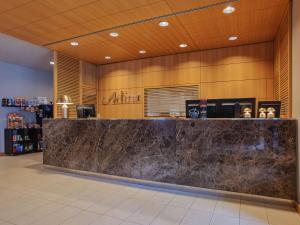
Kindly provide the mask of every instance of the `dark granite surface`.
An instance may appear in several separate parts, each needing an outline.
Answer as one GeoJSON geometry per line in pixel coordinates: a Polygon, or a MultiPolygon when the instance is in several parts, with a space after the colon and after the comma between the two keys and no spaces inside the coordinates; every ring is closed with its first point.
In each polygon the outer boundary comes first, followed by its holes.
{"type": "Polygon", "coordinates": [[[44,164],[68,168],[141,179],[213,189],[276,197],[287,199],[296,199],[297,179],[297,152],[296,148],[297,126],[297,120],[227,119],[188,120],[163,119],[159,120],[71,120],[58,119],[54,120],[45,120],[43,129],[45,146],[44,157],[44,164]]]}

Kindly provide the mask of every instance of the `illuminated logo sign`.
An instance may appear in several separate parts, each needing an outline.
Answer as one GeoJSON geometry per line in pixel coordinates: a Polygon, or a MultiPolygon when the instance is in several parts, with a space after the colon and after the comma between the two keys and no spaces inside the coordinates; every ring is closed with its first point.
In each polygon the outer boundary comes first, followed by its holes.
{"type": "Polygon", "coordinates": [[[108,97],[103,97],[102,100],[102,105],[112,105],[129,104],[137,104],[141,103],[141,96],[139,95],[130,95],[125,91],[121,91],[118,93],[119,92],[114,92],[107,98],[108,97]]]}

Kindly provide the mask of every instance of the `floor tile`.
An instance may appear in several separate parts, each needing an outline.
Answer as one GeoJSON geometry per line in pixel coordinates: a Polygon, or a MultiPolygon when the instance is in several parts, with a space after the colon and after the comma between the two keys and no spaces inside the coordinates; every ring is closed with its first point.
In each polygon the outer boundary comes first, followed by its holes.
{"type": "Polygon", "coordinates": [[[241,201],[240,216],[241,220],[242,219],[258,222],[264,224],[268,224],[267,210],[266,209],[263,203],[256,203],[248,201],[241,201]]]}
{"type": "Polygon", "coordinates": [[[178,207],[182,207],[187,209],[190,208],[193,203],[195,199],[195,196],[178,195],[177,195],[170,201],[169,205],[170,205],[178,207]]]}
{"type": "Polygon", "coordinates": [[[167,206],[161,211],[151,224],[152,225],[176,225],[180,224],[187,210],[185,208],[173,206],[167,206]]]}
{"type": "Polygon", "coordinates": [[[267,222],[261,222],[250,220],[240,219],[240,225],[269,225],[269,223],[267,222]]]}
{"type": "Polygon", "coordinates": [[[91,212],[83,211],[79,213],[63,222],[62,225],[88,225],[96,220],[96,219],[100,216],[96,214],[91,212]]]}
{"type": "Polygon", "coordinates": [[[123,202],[126,201],[127,197],[115,195],[111,196],[108,196],[105,198],[87,208],[86,210],[100,214],[102,214],[106,213],[110,210],[117,207],[118,206],[123,202]]]}
{"type": "Polygon", "coordinates": [[[0,221],[0,225],[15,225],[13,224],[8,222],[0,221]]]}
{"type": "Polygon", "coordinates": [[[267,211],[267,214],[269,222],[270,225],[300,225],[300,223],[299,214],[294,210],[296,209],[286,207],[274,206],[267,205],[266,207],[267,211]]]}
{"type": "Polygon", "coordinates": [[[105,213],[107,215],[115,217],[121,219],[125,219],[127,218],[139,209],[141,206],[146,204],[146,202],[145,201],[140,199],[131,198],[129,199],[128,199],[123,202],[115,208],[112,209],[105,213]]]}
{"type": "Polygon", "coordinates": [[[215,208],[214,213],[215,214],[225,215],[226,216],[239,218],[240,204],[240,200],[230,199],[226,199],[220,198],[217,203],[215,208]]]}
{"type": "Polygon", "coordinates": [[[98,217],[95,221],[88,225],[119,225],[123,223],[124,221],[119,219],[103,215],[103,216],[98,217]]]}
{"type": "Polygon", "coordinates": [[[198,224],[205,225],[209,225],[211,221],[212,217],[212,213],[199,211],[200,210],[190,209],[186,214],[182,222],[181,221],[181,225],[200,225],[198,224]]]}
{"type": "Polygon", "coordinates": [[[214,212],[217,203],[217,199],[216,197],[206,196],[200,196],[196,198],[191,207],[193,209],[194,209],[206,212],[214,212]]]}
{"type": "Polygon", "coordinates": [[[165,205],[169,204],[172,200],[173,199],[175,198],[175,195],[171,193],[165,192],[157,192],[156,194],[149,199],[149,201],[165,205]]]}
{"type": "Polygon", "coordinates": [[[67,206],[63,208],[58,211],[51,213],[44,217],[38,220],[31,224],[29,225],[59,225],[61,224],[72,217],[73,217],[81,212],[81,210],[77,208],[67,206]]]}
{"type": "Polygon", "coordinates": [[[151,200],[157,193],[157,191],[145,189],[142,189],[140,190],[131,197],[139,199],[144,200],[151,200]]]}
{"type": "Polygon", "coordinates": [[[146,225],[150,224],[165,207],[164,205],[157,203],[149,202],[149,203],[142,206],[134,213],[127,218],[126,220],[132,222],[137,223],[142,225],[146,225]]]}
{"type": "Polygon", "coordinates": [[[212,219],[211,225],[239,225],[239,218],[236,218],[223,215],[214,215],[212,219]]]}
{"type": "Polygon", "coordinates": [[[124,222],[119,225],[140,225],[135,223],[124,221],[126,222],[124,222]]]}
{"type": "Polygon", "coordinates": [[[17,157],[0,157],[0,225],[100,225],[209,225],[300,225],[299,216],[293,208],[268,205],[263,203],[220,198],[207,195],[190,195],[182,192],[151,188],[147,189],[140,185],[128,185],[64,174],[42,169],[41,164],[41,153],[17,157]]]}
{"type": "Polygon", "coordinates": [[[21,214],[21,215],[10,219],[10,223],[11,222],[17,225],[29,225],[53,212],[55,212],[63,208],[64,206],[64,205],[57,203],[51,202],[47,204],[40,207],[35,210],[21,214]]]}

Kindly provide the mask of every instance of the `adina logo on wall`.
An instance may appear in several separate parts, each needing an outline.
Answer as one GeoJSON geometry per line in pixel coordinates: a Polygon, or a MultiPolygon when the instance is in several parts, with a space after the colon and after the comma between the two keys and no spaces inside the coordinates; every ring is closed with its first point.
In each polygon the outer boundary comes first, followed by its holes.
{"type": "Polygon", "coordinates": [[[107,98],[108,97],[103,97],[102,100],[102,105],[111,105],[128,104],[137,104],[141,103],[141,96],[139,95],[130,95],[125,91],[121,91],[118,93],[119,92],[114,92],[107,98]]]}

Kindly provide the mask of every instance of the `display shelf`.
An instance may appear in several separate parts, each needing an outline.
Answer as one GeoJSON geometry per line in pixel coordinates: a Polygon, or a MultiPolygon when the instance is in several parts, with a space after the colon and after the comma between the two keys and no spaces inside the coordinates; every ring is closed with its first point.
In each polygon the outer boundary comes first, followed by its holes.
{"type": "Polygon", "coordinates": [[[30,153],[37,152],[41,152],[42,150],[42,129],[40,128],[22,128],[14,129],[6,128],[5,131],[5,154],[10,155],[17,155],[30,153]],[[19,138],[24,139],[22,140],[16,140],[16,138],[18,139],[19,138]],[[29,139],[28,140],[24,140],[25,139],[29,139]]]}
{"type": "Polygon", "coordinates": [[[31,107],[37,107],[35,106],[30,106],[26,105],[22,106],[14,105],[0,105],[3,107],[18,108],[22,108],[31,107]]]}

